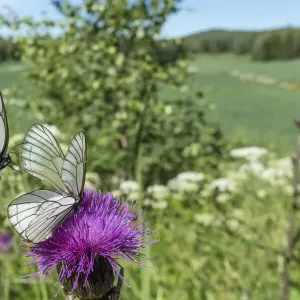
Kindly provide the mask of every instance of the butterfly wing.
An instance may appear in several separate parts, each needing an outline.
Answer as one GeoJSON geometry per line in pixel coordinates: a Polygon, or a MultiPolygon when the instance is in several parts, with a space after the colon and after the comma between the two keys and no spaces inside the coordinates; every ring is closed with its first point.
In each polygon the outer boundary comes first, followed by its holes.
{"type": "Polygon", "coordinates": [[[83,191],[85,181],[86,169],[86,141],[84,132],[78,132],[74,137],[71,142],[64,160],[62,170],[62,180],[66,187],[69,193],[73,196],[78,199],[81,195],[83,191]]]}
{"type": "Polygon", "coordinates": [[[66,191],[66,187],[62,181],[62,168],[64,159],[64,155],[58,143],[55,138],[52,134],[47,128],[42,125],[37,125],[35,124],[30,127],[25,136],[24,143],[21,154],[22,164],[25,170],[26,170],[31,174],[39,178],[54,187],[58,191],[62,192],[66,191]]]}
{"type": "Polygon", "coordinates": [[[74,205],[77,201],[73,197],[65,196],[55,192],[46,190],[41,190],[23,195],[11,202],[8,208],[8,217],[11,224],[18,233],[26,240],[34,243],[38,243],[45,240],[50,237],[55,229],[66,220],[73,210],[74,205]]]}
{"type": "Polygon", "coordinates": [[[0,157],[3,157],[6,153],[8,145],[9,139],[9,131],[6,113],[5,107],[2,95],[0,92],[0,157]]]}

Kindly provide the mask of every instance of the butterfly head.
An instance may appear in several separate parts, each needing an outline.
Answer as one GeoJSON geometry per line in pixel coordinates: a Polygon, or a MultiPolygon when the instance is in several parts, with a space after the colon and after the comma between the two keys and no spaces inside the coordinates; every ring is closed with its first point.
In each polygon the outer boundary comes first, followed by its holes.
{"type": "Polygon", "coordinates": [[[11,163],[11,158],[9,154],[6,155],[0,158],[0,170],[3,169],[11,163]]]}

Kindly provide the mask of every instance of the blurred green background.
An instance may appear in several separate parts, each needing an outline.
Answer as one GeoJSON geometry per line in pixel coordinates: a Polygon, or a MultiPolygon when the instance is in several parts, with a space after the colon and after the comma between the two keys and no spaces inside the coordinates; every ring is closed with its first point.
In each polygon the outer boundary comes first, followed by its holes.
{"type": "MultiPolygon", "coordinates": [[[[161,240],[143,252],[153,260],[145,261],[151,268],[144,268],[124,261],[126,281],[131,287],[123,286],[121,299],[163,300],[168,299],[238,300],[259,299],[300,299],[298,228],[297,208],[292,207],[293,181],[292,155],[296,144],[298,130],[293,121],[300,116],[300,29],[280,23],[280,2],[274,9],[274,14],[265,17],[265,22],[255,21],[253,8],[258,2],[242,6],[237,2],[228,6],[216,0],[206,6],[195,1],[155,0],[98,1],[94,0],[71,1],[63,0],[45,1],[35,4],[29,2],[23,12],[21,2],[0,1],[0,5],[10,4],[15,11],[3,7],[0,11],[2,37],[0,41],[0,86],[6,105],[10,130],[10,148],[21,142],[27,129],[34,123],[46,124],[65,149],[76,132],[85,130],[88,141],[88,161],[86,186],[97,188],[128,200],[136,200],[150,229],[156,230],[152,237],[161,240]],[[292,236],[292,251],[286,252],[288,241],[287,230],[290,225],[290,211],[295,212],[295,230],[292,236]],[[290,293],[288,298],[283,298],[284,274],[288,269],[290,293]],[[216,7],[227,10],[227,17],[222,19],[216,7]],[[236,28],[232,30],[219,29],[201,30],[204,25],[208,27],[236,28]],[[243,18],[236,22],[230,21],[238,11],[243,18]],[[168,37],[168,31],[173,25],[178,16],[177,26],[168,37]],[[183,33],[185,27],[197,33],[193,34],[183,33]],[[251,15],[254,19],[252,28],[247,22],[251,15]],[[281,29],[263,29],[281,24],[281,29]],[[49,14],[36,14],[44,8],[49,14]],[[237,10],[229,14],[230,7],[237,10]]],[[[43,279],[25,279],[21,276],[36,272],[33,267],[22,265],[31,261],[21,255],[20,238],[13,233],[13,248],[3,236],[13,231],[7,219],[6,206],[19,195],[43,187],[43,183],[26,174],[19,174],[7,168],[1,172],[0,193],[0,299],[65,299],[62,291],[55,297],[58,287],[56,273],[42,283],[43,279]]],[[[291,1],[285,6],[289,13],[296,10],[291,1]]],[[[17,164],[19,160],[17,153],[11,156],[17,164]]]]}

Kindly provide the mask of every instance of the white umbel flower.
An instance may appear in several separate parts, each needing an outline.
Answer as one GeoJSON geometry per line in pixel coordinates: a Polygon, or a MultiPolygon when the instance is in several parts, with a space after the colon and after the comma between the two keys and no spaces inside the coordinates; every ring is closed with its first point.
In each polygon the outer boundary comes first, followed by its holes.
{"type": "Polygon", "coordinates": [[[138,183],[134,181],[130,181],[130,180],[128,181],[123,181],[120,185],[120,189],[123,193],[127,194],[131,193],[136,192],[138,191],[139,187],[138,183]]]}
{"type": "Polygon", "coordinates": [[[236,158],[243,158],[249,161],[253,161],[258,159],[263,155],[265,155],[268,151],[267,149],[255,146],[253,146],[249,147],[237,148],[230,151],[230,156],[236,158]]]}
{"type": "Polygon", "coordinates": [[[254,175],[259,175],[263,172],[265,168],[264,166],[261,162],[257,161],[254,160],[246,163],[241,166],[238,171],[241,172],[250,173],[254,175]]]}
{"type": "Polygon", "coordinates": [[[194,172],[190,171],[186,171],[188,172],[185,172],[178,174],[176,178],[178,181],[193,182],[200,182],[204,180],[205,176],[203,173],[194,172]]]}
{"type": "Polygon", "coordinates": [[[216,189],[220,192],[232,192],[234,191],[236,187],[236,183],[234,181],[227,178],[218,178],[212,182],[210,186],[212,189],[216,189]]]}
{"type": "Polygon", "coordinates": [[[153,197],[153,198],[157,199],[161,199],[165,198],[168,194],[169,191],[168,190],[166,186],[162,185],[152,185],[147,188],[147,193],[153,197]]]}

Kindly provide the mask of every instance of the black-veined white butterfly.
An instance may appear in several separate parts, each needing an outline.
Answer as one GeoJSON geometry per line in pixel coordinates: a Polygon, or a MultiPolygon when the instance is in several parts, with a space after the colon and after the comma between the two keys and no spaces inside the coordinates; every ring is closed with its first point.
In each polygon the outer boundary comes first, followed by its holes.
{"type": "Polygon", "coordinates": [[[23,195],[12,201],[8,207],[8,217],[10,222],[16,231],[26,240],[35,243],[48,239],[56,228],[66,220],[74,211],[79,203],[80,203],[85,181],[86,167],[86,145],[85,134],[82,132],[77,133],[73,138],[69,146],[65,157],[55,138],[47,128],[41,125],[32,125],[26,134],[22,150],[21,157],[23,168],[33,175],[41,179],[55,188],[56,191],[44,190],[39,190],[23,195]]]}
{"type": "Polygon", "coordinates": [[[0,100],[1,98],[0,105],[0,170],[3,169],[11,163],[11,158],[9,154],[7,151],[9,139],[9,130],[6,113],[5,107],[2,95],[0,92],[0,100]]]}

